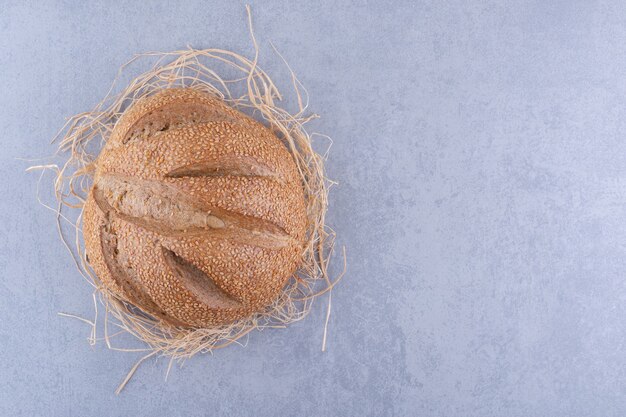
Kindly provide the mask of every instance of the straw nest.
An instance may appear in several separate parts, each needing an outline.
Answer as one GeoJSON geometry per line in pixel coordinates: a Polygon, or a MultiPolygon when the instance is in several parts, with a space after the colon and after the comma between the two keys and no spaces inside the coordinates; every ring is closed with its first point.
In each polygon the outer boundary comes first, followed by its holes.
{"type": "MultiPolygon", "coordinates": [[[[322,155],[312,148],[314,136],[326,139],[330,148],[330,138],[306,133],[305,124],[318,116],[306,114],[309,96],[284,59],[290,74],[297,109],[291,112],[281,107],[282,96],[273,81],[258,65],[258,47],[253,31],[248,7],[248,16],[255,57],[251,59],[230,51],[219,49],[187,49],[163,53],[154,52],[136,55],[122,67],[104,99],[91,110],[71,117],[52,142],[58,144],[58,157],[64,159],[62,164],[37,165],[28,169],[54,170],[54,189],[57,205],[48,207],[56,213],[59,233],[80,272],[94,288],[93,297],[95,316],[94,321],[68,314],[61,315],[77,318],[91,325],[90,344],[103,340],[110,349],[125,351],[142,351],[146,354],[136,363],[117,390],[121,391],[142,361],[153,356],[166,356],[170,358],[170,368],[173,361],[182,361],[196,354],[209,352],[232,344],[256,329],[285,326],[307,316],[314,298],[331,291],[342,275],[331,281],[328,272],[329,260],[332,254],[335,234],[325,223],[329,188],[333,183],[325,177],[324,166],[327,151],[322,155]],[[307,208],[308,226],[301,265],[276,300],[262,311],[231,324],[208,328],[182,328],[166,326],[123,300],[104,286],[93,272],[85,256],[81,218],[83,205],[91,186],[99,152],[109,137],[120,116],[137,100],[167,88],[192,88],[208,93],[264,123],[282,140],[292,154],[304,187],[307,208]],[[153,64],[149,70],[134,78],[123,88],[117,87],[129,66],[150,59],[153,64]],[[115,337],[127,332],[148,345],[141,349],[127,349],[115,345],[115,337]],[[103,336],[97,331],[98,313],[104,309],[103,336]],[[65,238],[62,225],[71,226],[73,239],[65,238]]],[[[326,346],[326,330],[330,313],[330,295],[321,350],[326,346]]]]}

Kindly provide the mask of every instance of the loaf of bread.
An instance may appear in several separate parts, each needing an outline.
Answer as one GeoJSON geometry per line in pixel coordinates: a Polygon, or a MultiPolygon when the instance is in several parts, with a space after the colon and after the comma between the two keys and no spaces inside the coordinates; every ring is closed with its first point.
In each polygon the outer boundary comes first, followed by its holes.
{"type": "Polygon", "coordinates": [[[229,323],[261,310],[276,298],[301,261],[307,223],[305,200],[301,178],[291,154],[279,139],[266,127],[225,104],[219,98],[191,89],[168,89],[138,101],[120,118],[97,160],[94,181],[83,210],[83,231],[88,261],[102,284],[121,298],[166,324],[187,327],[208,327],[229,323]]]}

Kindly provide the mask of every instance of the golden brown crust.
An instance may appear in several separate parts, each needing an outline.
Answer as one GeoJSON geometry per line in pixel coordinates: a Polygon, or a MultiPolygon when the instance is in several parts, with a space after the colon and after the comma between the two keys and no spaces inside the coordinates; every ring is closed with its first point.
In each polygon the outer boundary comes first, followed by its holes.
{"type": "Polygon", "coordinates": [[[292,157],[277,137],[262,125],[228,106],[216,97],[190,89],[170,89],[141,100],[124,113],[99,157],[93,186],[84,208],[83,230],[89,261],[98,277],[109,289],[162,321],[176,325],[203,327],[224,324],[247,316],[272,302],[299,264],[306,231],[306,210],[301,180],[292,157]]]}

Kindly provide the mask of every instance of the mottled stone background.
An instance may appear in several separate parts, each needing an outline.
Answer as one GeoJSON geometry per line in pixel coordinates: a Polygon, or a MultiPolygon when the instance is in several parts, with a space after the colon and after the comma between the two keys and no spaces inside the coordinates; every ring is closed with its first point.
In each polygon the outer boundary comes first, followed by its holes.
{"type": "Polygon", "coordinates": [[[327,352],[320,352],[326,301],[321,299],[307,319],[286,329],[253,333],[246,347],[237,346],[189,361],[163,381],[168,362],[162,359],[144,364],[121,396],[114,396],[114,389],[140,355],[108,351],[104,343],[87,345],[88,325],[56,315],[60,310],[92,318],[91,294],[57,238],[53,215],[35,202],[36,175],[23,172],[30,163],[17,159],[48,156],[55,150],[48,142],[67,117],[88,109],[104,95],[117,70],[134,53],[185,47],[221,47],[251,54],[243,2],[158,2],[4,1],[0,4],[0,272],[0,415],[7,416],[309,416],[626,416],[626,204],[626,6],[622,1],[377,1],[253,2],[253,11],[263,67],[288,88],[288,73],[269,45],[272,40],[310,91],[310,109],[324,116],[311,127],[334,138],[327,171],[340,185],[332,190],[329,221],[348,250],[348,273],[334,293],[327,352]]]}

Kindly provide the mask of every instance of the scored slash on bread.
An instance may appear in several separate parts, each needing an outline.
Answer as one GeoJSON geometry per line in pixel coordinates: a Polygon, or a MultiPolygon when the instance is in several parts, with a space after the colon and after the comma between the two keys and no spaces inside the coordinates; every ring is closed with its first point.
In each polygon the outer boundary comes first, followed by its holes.
{"type": "Polygon", "coordinates": [[[262,219],[230,212],[216,207],[210,209],[199,207],[194,203],[194,199],[177,190],[173,187],[153,180],[137,180],[112,176],[101,176],[92,188],[93,199],[101,210],[109,214],[113,213],[121,219],[165,236],[189,236],[194,234],[211,232],[215,236],[220,236],[270,248],[287,246],[292,238],[280,227],[271,222],[262,219]]]}
{"type": "Polygon", "coordinates": [[[140,100],[125,112],[97,160],[93,186],[84,207],[83,232],[91,266],[104,285],[119,296],[162,322],[185,327],[204,327],[225,324],[259,311],[274,300],[300,263],[307,222],[304,194],[296,165],[287,149],[269,129],[208,94],[190,89],[169,89],[140,100]]]}

